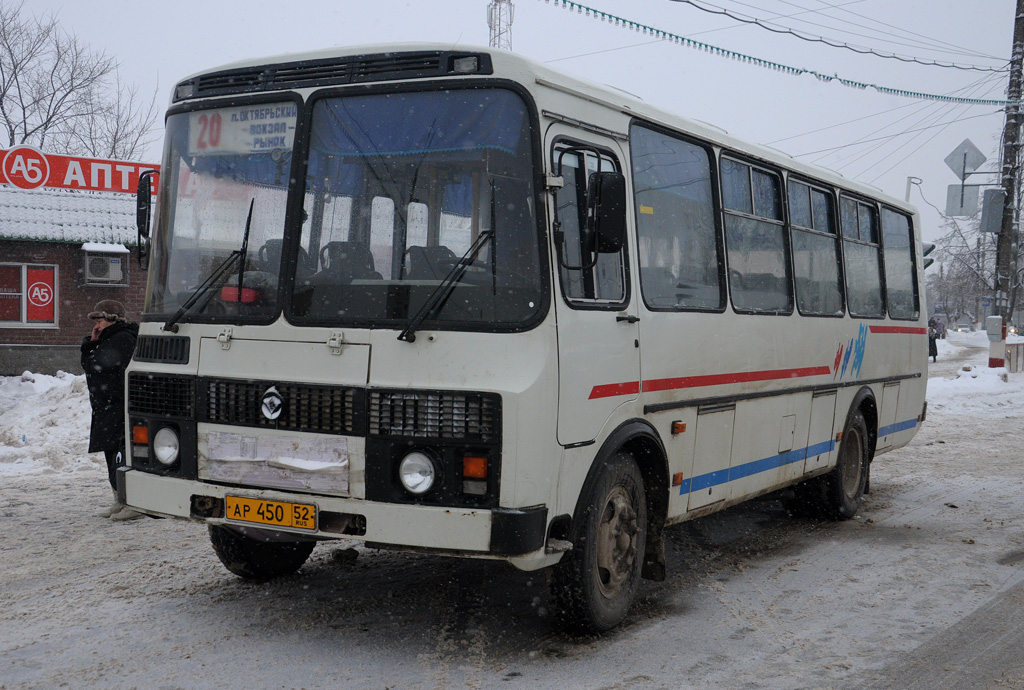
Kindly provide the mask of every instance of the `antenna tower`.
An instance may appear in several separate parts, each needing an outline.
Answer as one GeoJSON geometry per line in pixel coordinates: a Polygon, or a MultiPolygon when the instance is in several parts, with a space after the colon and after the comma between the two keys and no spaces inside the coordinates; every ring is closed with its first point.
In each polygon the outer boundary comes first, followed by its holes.
{"type": "Polygon", "coordinates": [[[511,30],[514,12],[514,6],[512,0],[491,0],[487,9],[487,18],[489,30],[489,47],[512,51],[511,41],[512,36],[511,30]]]}

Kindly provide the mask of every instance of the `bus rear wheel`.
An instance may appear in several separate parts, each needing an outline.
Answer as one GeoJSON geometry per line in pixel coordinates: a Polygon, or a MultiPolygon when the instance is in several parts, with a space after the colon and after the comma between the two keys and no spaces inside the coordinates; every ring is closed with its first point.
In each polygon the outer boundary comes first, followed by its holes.
{"type": "Polygon", "coordinates": [[[552,568],[550,580],[551,594],[556,603],[560,620],[566,627],[583,632],[598,633],[611,629],[623,620],[635,596],[639,583],[646,540],[647,518],[647,503],[641,475],[633,458],[628,453],[620,453],[605,462],[580,504],[574,521],[573,548],[560,563],[552,568]]]}
{"type": "Polygon", "coordinates": [[[307,560],[315,545],[314,541],[260,541],[223,526],[209,525],[208,529],[213,549],[224,566],[232,573],[248,580],[263,581],[296,572],[307,560]]]}
{"type": "Polygon", "coordinates": [[[824,478],[824,487],[825,509],[828,516],[835,519],[845,520],[853,518],[856,514],[866,487],[870,461],[869,438],[866,421],[861,411],[856,411],[851,416],[843,433],[835,469],[824,478]]]}

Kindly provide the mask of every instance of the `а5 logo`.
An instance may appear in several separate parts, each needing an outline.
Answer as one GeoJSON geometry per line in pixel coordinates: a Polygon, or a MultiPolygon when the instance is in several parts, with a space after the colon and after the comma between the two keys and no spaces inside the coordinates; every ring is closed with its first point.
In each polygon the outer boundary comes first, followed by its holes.
{"type": "Polygon", "coordinates": [[[33,189],[43,186],[49,178],[50,170],[49,163],[44,153],[30,146],[19,146],[8,151],[3,161],[3,172],[8,182],[22,189],[33,189]]]}

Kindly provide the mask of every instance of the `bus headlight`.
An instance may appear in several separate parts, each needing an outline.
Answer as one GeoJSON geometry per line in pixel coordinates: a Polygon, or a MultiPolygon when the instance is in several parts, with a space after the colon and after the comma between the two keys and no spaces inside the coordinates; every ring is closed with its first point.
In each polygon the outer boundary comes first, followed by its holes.
{"type": "Polygon", "coordinates": [[[413,451],[406,455],[402,460],[399,466],[399,478],[404,488],[410,493],[416,495],[421,495],[429,491],[435,484],[438,475],[438,471],[435,461],[425,453],[418,451],[413,451]]]}
{"type": "Polygon", "coordinates": [[[156,434],[153,440],[153,450],[155,455],[159,462],[166,466],[171,466],[176,462],[179,456],[180,444],[177,433],[172,429],[168,427],[162,427],[156,434]]]}

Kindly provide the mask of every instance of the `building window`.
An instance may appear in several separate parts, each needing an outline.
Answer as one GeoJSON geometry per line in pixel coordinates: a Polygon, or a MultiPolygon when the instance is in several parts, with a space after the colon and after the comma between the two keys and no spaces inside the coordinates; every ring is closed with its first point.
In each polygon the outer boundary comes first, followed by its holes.
{"type": "Polygon", "coordinates": [[[13,264],[0,264],[0,326],[6,327],[19,326],[40,327],[57,325],[57,267],[53,265],[13,264]]]}

